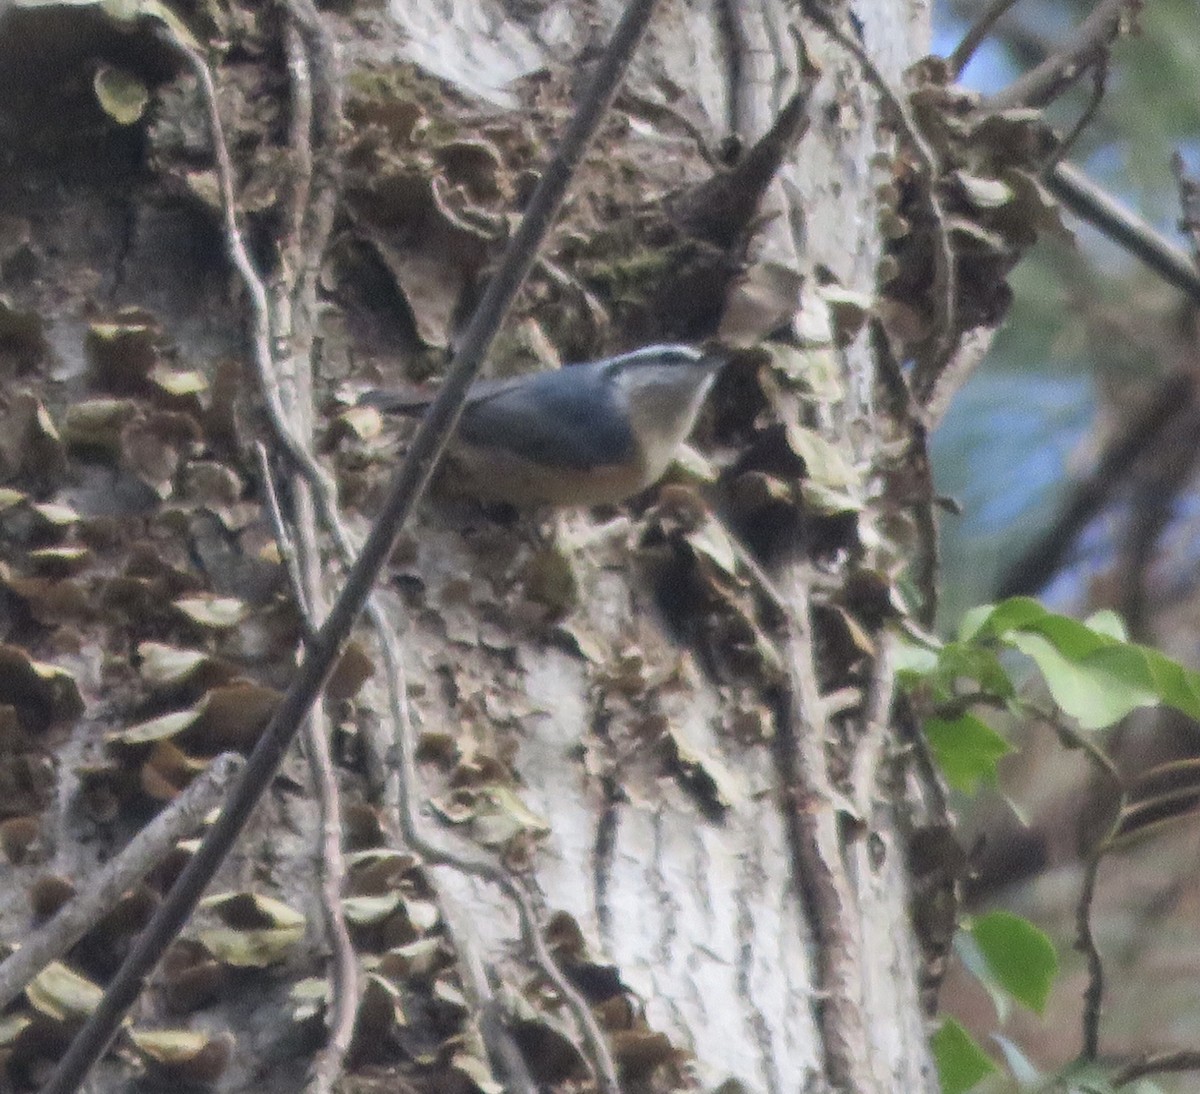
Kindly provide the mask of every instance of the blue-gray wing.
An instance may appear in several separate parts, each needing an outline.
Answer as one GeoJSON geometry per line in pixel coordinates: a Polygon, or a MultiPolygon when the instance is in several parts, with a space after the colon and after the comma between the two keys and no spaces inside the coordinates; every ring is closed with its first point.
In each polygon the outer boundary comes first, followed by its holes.
{"type": "Polygon", "coordinates": [[[474,388],[457,430],[460,439],[478,448],[503,448],[533,463],[582,470],[625,463],[633,458],[636,448],[634,435],[604,376],[602,364],[584,364],[523,377],[517,382],[501,381],[494,390],[474,388]]]}

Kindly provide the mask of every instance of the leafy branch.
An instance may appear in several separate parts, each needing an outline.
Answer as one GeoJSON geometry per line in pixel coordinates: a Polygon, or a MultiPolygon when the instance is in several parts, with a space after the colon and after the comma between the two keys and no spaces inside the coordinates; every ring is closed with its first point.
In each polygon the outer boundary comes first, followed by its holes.
{"type": "MultiPolygon", "coordinates": [[[[1099,612],[1083,622],[1052,612],[1035,599],[1016,597],[967,612],[954,638],[942,644],[929,639],[905,643],[897,653],[897,676],[923,717],[924,736],[945,778],[956,790],[973,794],[981,784],[996,784],[998,762],[1012,750],[1006,739],[979,714],[981,708],[1007,710],[1017,715],[1034,716],[1054,726],[1064,746],[1081,750],[1116,790],[1116,807],[1109,827],[1086,856],[1083,881],[1076,909],[1077,947],[1088,966],[1081,1049],[1074,1068],[1094,1068],[1100,1055],[1099,1030],[1105,969],[1091,929],[1091,910],[1100,865],[1107,854],[1169,821],[1193,816],[1200,806],[1200,764],[1189,762],[1160,765],[1129,786],[1093,734],[1115,725],[1136,709],[1163,705],[1200,721],[1200,675],[1151,648],[1127,640],[1122,620],[1114,612],[1099,612]],[[1031,660],[1055,705],[1049,711],[1023,696],[1008,667],[1013,652],[1031,660]]],[[[1059,969],[1050,938],[1031,923],[1006,911],[962,921],[956,947],[961,960],[989,991],[1002,1015],[1010,998],[1040,1014],[1059,969]]],[[[944,1022],[932,1042],[945,1091],[967,1091],[996,1067],[965,1030],[951,1019],[944,1022]]],[[[1027,1077],[1034,1069],[1013,1044],[1004,1045],[1011,1068],[1027,1077]]]]}

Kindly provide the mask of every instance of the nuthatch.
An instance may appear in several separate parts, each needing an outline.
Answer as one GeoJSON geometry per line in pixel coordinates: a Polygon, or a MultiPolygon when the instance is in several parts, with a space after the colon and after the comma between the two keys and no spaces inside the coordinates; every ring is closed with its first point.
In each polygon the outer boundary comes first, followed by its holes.
{"type": "MultiPolygon", "coordinates": [[[[655,345],[608,359],[510,378],[477,381],[470,389],[449,455],[453,469],[445,475],[453,492],[520,506],[588,506],[618,502],[650,486],[664,474],[679,448],[690,433],[715,377],[727,358],[678,345],[655,345]]],[[[378,391],[365,394],[359,402],[390,412],[420,414],[432,398],[378,391]]]]}

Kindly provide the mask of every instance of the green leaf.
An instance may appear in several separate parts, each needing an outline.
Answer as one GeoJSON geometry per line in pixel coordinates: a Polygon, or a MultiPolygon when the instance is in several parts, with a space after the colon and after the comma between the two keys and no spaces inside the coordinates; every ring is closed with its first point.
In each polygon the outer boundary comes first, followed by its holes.
{"type": "Polygon", "coordinates": [[[1107,635],[1121,642],[1128,642],[1129,638],[1125,623],[1121,616],[1116,612],[1110,609],[1104,609],[1093,613],[1084,620],[1085,626],[1098,633],[1107,635]]]}
{"type": "Polygon", "coordinates": [[[971,642],[950,642],[939,648],[909,641],[897,643],[896,669],[901,685],[910,690],[922,685],[928,686],[935,703],[956,700],[961,696],[957,685],[964,679],[975,681],[984,694],[1004,700],[1015,695],[1014,685],[993,649],[971,642]]]}
{"type": "Polygon", "coordinates": [[[1148,667],[1162,701],[1193,718],[1200,718],[1200,674],[1172,660],[1156,650],[1137,647],[1143,652],[1148,667]]]}
{"type": "Polygon", "coordinates": [[[1039,634],[1018,631],[1006,639],[1015,648],[1033,659],[1041,672],[1056,704],[1067,714],[1076,718],[1083,729],[1099,729],[1112,725],[1138,707],[1154,705],[1161,699],[1154,687],[1144,658],[1134,647],[1111,647],[1074,662],[1064,655],[1052,641],[1039,634]]]}
{"type": "Polygon", "coordinates": [[[1024,918],[1004,911],[996,911],[975,920],[969,929],[996,983],[1021,1003],[1040,1015],[1058,970],[1058,960],[1053,944],[1044,933],[1024,918]]]}
{"type": "Polygon", "coordinates": [[[966,613],[960,626],[959,641],[976,641],[988,638],[1000,638],[1012,630],[1025,628],[1040,622],[1049,614],[1041,603],[1030,597],[1014,597],[995,605],[985,605],[966,613]]]}
{"type": "Polygon", "coordinates": [[[966,611],[963,615],[959,625],[957,636],[960,642],[970,642],[976,638],[995,610],[995,605],[987,604],[974,607],[966,611]]]}
{"type": "Polygon", "coordinates": [[[925,724],[924,729],[935,757],[947,780],[953,788],[972,795],[981,781],[991,786],[997,783],[997,761],[1012,750],[1007,740],[976,716],[966,713],[954,719],[930,718],[925,724]]]}
{"type": "Polygon", "coordinates": [[[1123,625],[1113,612],[1096,613],[1089,625],[1047,610],[1035,599],[1018,597],[971,612],[960,630],[974,642],[998,641],[1029,655],[1039,667],[1056,702],[1088,730],[1110,725],[1137,708],[1162,702],[1194,718],[1200,718],[1200,673],[1185,668],[1155,650],[1121,640],[1123,625]]]}
{"type": "Polygon", "coordinates": [[[989,1074],[997,1070],[995,1065],[960,1024],[952,1019],[946,1019],[930,1040],[943,1094],[960,1094],[969,1090],[989,1074]]]}
{"type": "Polygon", "coordinates": [[[902,634],[894,644],[893,663],[898,679],[904,687],[911,688],[935,671],[938,664],[938,651],[924,643],[919,643],[902,634]]]}

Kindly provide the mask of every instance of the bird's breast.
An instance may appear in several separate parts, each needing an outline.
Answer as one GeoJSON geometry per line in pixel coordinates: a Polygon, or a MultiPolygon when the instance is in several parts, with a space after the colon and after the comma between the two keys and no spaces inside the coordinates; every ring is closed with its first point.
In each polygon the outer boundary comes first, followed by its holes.
{"type": "Polygon", "coordinates": [[[616,503],[644,489],[654,480],[640,458],[625,463],[582,468],[546,466],[505,450],[478,447],[461,441],[452,447],[440,478],[439,487],[447,492],[523,507],[546,505],[583,507],[616,503]]]}

